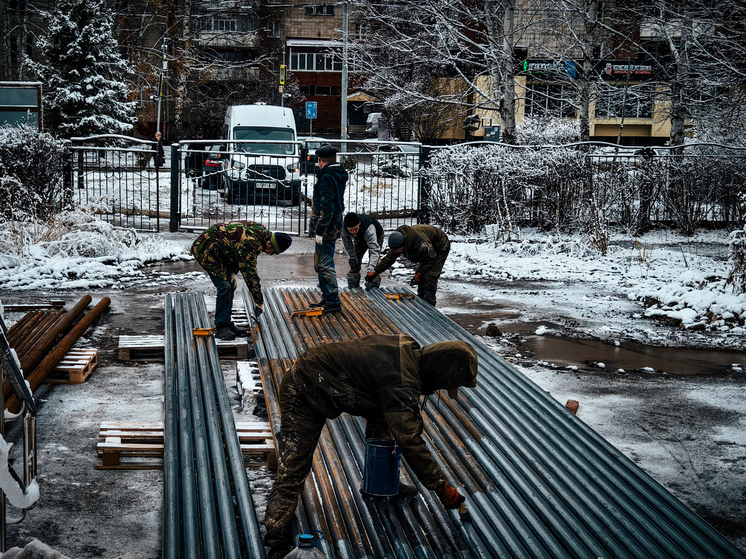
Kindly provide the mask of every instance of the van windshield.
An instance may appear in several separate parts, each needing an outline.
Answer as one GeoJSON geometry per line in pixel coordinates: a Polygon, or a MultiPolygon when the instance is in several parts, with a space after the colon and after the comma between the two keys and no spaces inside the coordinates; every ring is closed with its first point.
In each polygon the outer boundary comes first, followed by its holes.
{"type": "MultiPolygon", "coordinates": [[[[274,142],[287,141],[294,141],[295,139],[293,130],[286,128],[261,128],[235,127],[233,132],[235,140],[257,140],[274,142]]],[[[237,151],[244,151],[252,153],[287,155],[291,155],[295,153],[295,144],[275,143],[247,142],[245,143],[238,143],[233,147],[237,151]]]]}

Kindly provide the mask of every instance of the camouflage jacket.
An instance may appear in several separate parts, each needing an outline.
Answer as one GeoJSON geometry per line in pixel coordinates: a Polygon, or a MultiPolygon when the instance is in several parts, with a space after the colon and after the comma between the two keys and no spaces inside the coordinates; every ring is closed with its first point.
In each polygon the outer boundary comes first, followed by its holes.
{"type": "Polygon", "coordinates": [[[430,394],[439,388],[449,388],[457,386],[476,386],[477,358],[471,347],[463,342],[448,342],[444,344],[448,349],[451,345],[468,346],[473,355],[466,367],[459,370],[446,366],[433,368],[432,376],[426,379],[420,366],[422,357],[434,346],[427,346],[422,349],[414,339],[406,335],[370,335],[349,341],[322,344],[305,351],[297,360],[289,374],[299,390],[306,413],[331,419],[345,412],[366,418],[370,422],[384,420],[407,462],[423,485],[429,489],[435,489],[446,481],[443,472],[428,451],[422,436],[423,426],[419,403],[421,394],[430,394]]]}
{"type": "Polygon", "coordinates": [[[263,305],[263,296],[261,290],[260,280],[257,270],[257,258],[271,238],[271,232],[259,223],[248,221],[236,221],[228,223],[219,223],[204,231],[193,243],[191,251],[197,261],[203,269],[212,275],[225,280],[229,279],[232,274],[236,274],[240,271],[256,305],[263,305]]]}
{"type": "Polygon", "coordinates": [[[401,255],[417,265],[416,271],[425,276],[436,261],[437,257],[449,249],[450,242],[446,234],[439,228],[429,225],[418,224],[411,226],[401,226],[396,230],[403,234],[405,239],[403,252],[399,253],[391,250],[381,259],[375,269],[376,274],[380,274],[388,269],[397,259],[401,255]]]}

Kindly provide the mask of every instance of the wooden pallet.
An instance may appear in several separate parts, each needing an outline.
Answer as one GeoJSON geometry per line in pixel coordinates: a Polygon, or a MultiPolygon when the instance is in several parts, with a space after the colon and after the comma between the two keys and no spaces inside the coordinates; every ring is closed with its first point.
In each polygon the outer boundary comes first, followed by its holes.
{"type": "Polygon", "coordinates": [[[74,348],[69,350],[45,380],[46,383],[55,384],[82,384],[94,370],[98,363],[98,349],[76,349],[74,348]]]}
{"type": "MultiPolygon", "coordinates": [[[[159,469],[163,467],[163,422],[145,423],[131,423],[105,422],[101,424],[97,449],[99,460],[96,469],[159,469]]],[[[242,454],[251,466],[266,466],[273,469],[277,467],[277,460],[273,436],[268,422],[245,422],[236,424],[242,454]]]]}
{"type": "MultiPolygon", "coordinates": [[[[137,335],[135,336],[119,336],[118,359],[122,361],[164,362],[164,335],[137,335]]],[[[219,357],[223,359],[248,359],[248,341],[242,337],[234,340],[216,340],[219,357]]]]}

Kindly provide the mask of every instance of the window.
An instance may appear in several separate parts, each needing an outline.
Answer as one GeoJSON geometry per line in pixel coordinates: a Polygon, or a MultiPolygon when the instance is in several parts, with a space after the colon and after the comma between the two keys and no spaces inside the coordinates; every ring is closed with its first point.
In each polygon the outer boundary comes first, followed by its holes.
{"type": "Polygon", "coordinates": [[[270,24],[270,36],[275,37],[280,37],[281,35],[281,26],[280,21],[271,21],[270,24]]]}
{"type": "Polygon", "coordinates": [[[622,87],[618,88],[612,87],[607,88],[598,91],[596,98],[596,105],[595,114],[596,118],[643,118],[648,119],[652,118],[653,102],[653,96],[643,88],[636,84],[626,88],[622,87]]]}
{"type": "Polygon", "coordinates": [[[331,94],[331,90],[330,86],[316,86],[315,89],[315,94],[318,95],[329,95],[331,94]]]}
{"type": "Polygon", "coordinates": [[[256,30],[256,23],[255,19],[251,17],[235,16],[211,16],[204,19],[202,27],[202,31],[209,32],[247,32],[256,30]]]}
{"type": "Polygon", "coordinates": [[[305,8],[305,15],[327,15],[334,16],[334,5],[306,5],[305,8]]]}
{"type": "Polygon", "coordinates": [[[310,90],[311,90],[310,86],[304,85],[300,85],[299,88],[301,94],[305,96],[311,95],[310,94],[310,90]]]}
{"type": "Polygon", "coordinates": [[[301,71],[332,72],[342,72],[342,62],[338,54],[332,53],[314,53],[292,52],[290,58],[290,70],[301,71]]]}
{"type": "Polygon", "coordinates": [[[552,116],[564,118],[575,118],[575,109],[570,102],[572,92],[570,87],[561,84],[540,82],[536,82],[527,84],[525,108],[526,115],[537,116],[552,116]]]}

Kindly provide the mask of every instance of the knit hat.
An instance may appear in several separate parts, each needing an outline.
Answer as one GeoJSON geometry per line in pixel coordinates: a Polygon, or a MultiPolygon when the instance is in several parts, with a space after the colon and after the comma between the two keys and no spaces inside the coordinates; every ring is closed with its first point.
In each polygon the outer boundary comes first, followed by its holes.
{"type": "Polygon", "coordinates": [[[292,242],[292,238],[288,234],[280,232],[275,232],[277,233],[272,233],[270,241],[272,247],[275,254],[283,253],[287,248],[291,246],[292,242]]]}
{"type": "Polygon", "coordinates": [[[328,144],[325,144],[317,149],[315,152],[316,156],[323,159],[335,159],[338,151],[328,144]]]}
{"type": "Polygon", "coordinates": [[[351,228],[357,226],[360,222],[360,221],[356,213],[350,212],[345,215],[344,220],[344,224],[345,228],[351,228]]]}
{"type": "Polygon", "coordinates": [[[404,235],[398,231],[394,231],[389,235],[388,240],[388,246],[393,250],[395,250],[403,246],[404,246],[405,240],[404,235]]]}

